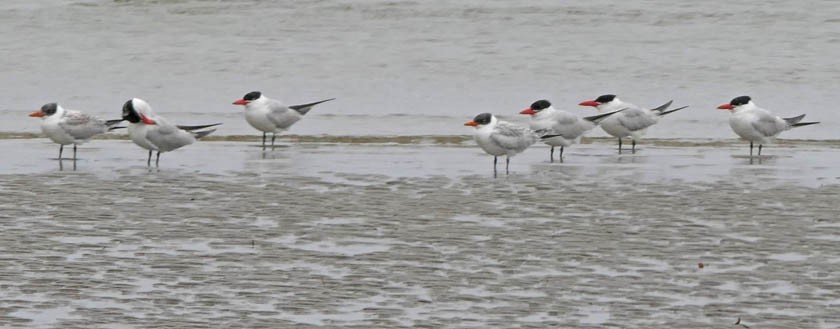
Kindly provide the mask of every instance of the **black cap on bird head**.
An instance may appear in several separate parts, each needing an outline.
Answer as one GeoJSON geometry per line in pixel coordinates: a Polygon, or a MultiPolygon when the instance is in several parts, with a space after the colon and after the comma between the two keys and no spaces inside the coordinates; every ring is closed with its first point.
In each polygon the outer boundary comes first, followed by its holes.
{"type": "Polygon", "coordinates": [[[54,103],[48,103],[42,106],[40,111],[49,116],[55,114],[57,111],[58,104],[53,102],[54,103]]]}
{"type": "Polygon", "coordinates": [[[751,101],[751,97],[749,96],[738,96],[740,97],[733,98],[730,102],[730,104],[734,106],[738,106],[746,104],[750,102],[751,101]]]}
{"type": "Polygon", "coordinates": [[[242,99],[246,100],[247,101],[252,101],[257,99],[261,97],[261,92],[259,91],[253,91],[244,95],[242,99]]]}
{"type": "Polygon", "coordinates": [[[532,103],[530,107],[533,111],[538,112],[547,108],[551,106],[551,103],[547,100],[542,99],[544,100],[539,100],[532,103]]]}
{"type": "Polygon", "coordinates": [[[485,125],[490,123],[492,119],[492,114],[490,113],[480,113],[472,120],[476,123],[481,125],[485,125]]]}
{"type": "Polygon", "coordinates": [[[602,95],[595,99],[595,101],[602,104],[611,102],[612,101],[616,98],[616,95],[612,94],[604,94],[606,95],[602,95]]]}
{"type": "Polygon", "coordinates": [[[135,99],[131,99],[124,103],[122,110],[122,117],[123,119],[132,123],[138,123],[142,120],[139,114],[134,107],[133,100],[135,99]]]}

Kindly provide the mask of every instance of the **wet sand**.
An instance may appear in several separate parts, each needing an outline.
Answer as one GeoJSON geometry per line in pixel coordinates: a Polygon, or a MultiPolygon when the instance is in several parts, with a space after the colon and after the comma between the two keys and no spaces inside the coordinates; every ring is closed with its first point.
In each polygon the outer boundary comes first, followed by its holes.
{"type": "Polygon", "coordinates": [[[446,327],[705,328],[731,327],[738,317],[751,328],[837,328],[840,324],[840,252],[836,203],[840,185],[839,159],[835,145],[792,141],[764,149],[766,156],[750,164],[747,145],[739,142],[670,146],[665,143],[641,144],[637,155],[615,155],[613,141],[601,140],[567,149],[566,163],[548,163],[548,148],[537,146],[512,159],[511,174],[492,178],[491,159],[469,142],[347,143],[341,141],[293,144],[263,153],[253,142],[205,141],[162,156],[159,170],[145,167],[145,152],[125,140],[97,140],[80,148],[75,172],[70,161],[54,161],[59,147],[43,139],[2,139],[0,169],[0,247],[3,251],[0,269],[0,326],[81,328],[332,327],[446,327]]]}

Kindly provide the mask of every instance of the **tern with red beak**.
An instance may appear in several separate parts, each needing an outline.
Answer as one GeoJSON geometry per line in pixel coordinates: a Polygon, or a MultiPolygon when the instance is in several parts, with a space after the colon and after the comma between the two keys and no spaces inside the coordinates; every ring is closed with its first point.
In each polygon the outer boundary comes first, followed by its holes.
{"type": "Polygon", "coordinates": [[[490,113],[481,113],[475,117],[472,121],[467,122],[463,125],[475,127],[475,133],[474,138],[478,145],[487,153],[494,156],[494,175],[495,177],[498,157],[503,155],[506,156],[506,173],[509,173],[510,156],[511,157],[523,151],[535,143],[539,138],[533,131],[527,128],[499,120],[490,113]]]}
{"type": "Polygon", "coordinates": [[[563,156],[564,148],[580,142],[581,137],[587,132],[595,127],[602,121],[612,115],[623,110],[619,110],[588,117],[581,118],[567,111],[555,109],[548,100],[538,100],[529,107],[521,111],[520,114],[531,115],[530,128],[538,134],[542,136],[542,141],[551,147],[550,154],[550,161],[554,162],[554,150],[555,146],[560,146],[559,162],[563,162],[563,156]]]}
{"type": "Polygon", "coordinates": [[[89,114],[74,110],[65,109],[57,103],[49,103],[42,106],[40,110],[30,113],[29,117],[39,117],[43,119],[41,123],[41,128],[44,134],[54,142],[60,145],[60,149],[58,159],[61,160],[64,145],[73,144],[73,160],[76,160],[77,145],[83,144],[96,135],[104,133],[107,131],[124,127],[116,127],[123,119],[106,121],[89,114]]]}
{"type": "Polygon", "coordinates": [[[272,133],[271,146],[273,148],[277,132],[281,133],[287,130],[304,116],[316,105],[336,99],[333,98],[306,104],[286,106],[281,101],[269,98],[258,91],[253,91],[244,95],[242,99],[237,100],[232,103],[235,105],[243,105],[245,112],[245,119],[251,126],[258,130],[263,132],[262,148],[265,149],[266,139],[266,133],[272,133]]]}
{"type": "Polygon", "coordinates": [[[123,119],[129,122],[128,131],[130,138],[134,143],[142,148],[149,150],[147,163],[150,167],[152,152],[156,150],[156,166],[158,166],[161,153],[168,152],[193,143],[198,139],[212,133],[216,129],[200,130],[219,125],[221,123],[196,126],[190,126],[174,125],[164,118],[154,114],[149,104],[140,98],[132,98],[125,103],[122,110],[123,119]]]}
{"type": "Polygon", "coordinates": [[[729,103],[718,106],[718,109],[732,111],[729,121],[730,127],[740,137],[746,140],[750,141],[750,157],[753,157],[753,151],[754,143],[758,143],[758,155],[760,157],[763,144],[769,144],[782,132],[797,127],[817,124],[820,122],[801,122],[804,118],[806,114],[788,118],[783,118],[775,115],[765,109],[759,107],[753,102],[749,96],[740,96],[731,100],[729,103]]]}
{"type": "Polygon", "coordinates": [[[636,141],[642,137],[647,128],[657,123],[660,117],[688,107],[686,106],[670,110],[666,109],[672,104],[672,100],[654,109],[643,109],[635,105],[621,101],[616,95],[607,94],[599,96],[597,99],[582,102],[578,105],[595,107],[601,113],[609,112],[624,109],[621,113],[611,116],[602,121],[600,125],[605,132],[619,139],[619,155],[622,151],[622,138],[626,137],[630,137],[632,142],[632,153],[635,153],[635,149],[636,141]]]}

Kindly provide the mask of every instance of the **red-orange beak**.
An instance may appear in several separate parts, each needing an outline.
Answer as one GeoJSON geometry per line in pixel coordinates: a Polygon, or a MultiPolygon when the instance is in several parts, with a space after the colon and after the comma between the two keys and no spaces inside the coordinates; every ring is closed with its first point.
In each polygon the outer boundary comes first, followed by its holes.
{"type": "Polygon", "coordinates": [[[246,105],[251,101],[248,101],[243,99],[239,99],[232,103],[235,105],[246,105]]]}
{"type": "Polygon", "coordinates": [[[34,111],[29,114],[30,117],[43,117],[47,115],[44,112],[40,111],[34,111]]]}
{"type": "Polygon", "coordinates": [[[724,104],[719,106],[716,108],[723,110],[730,110],[734,109],[734,106],[730,104],[724,104]]]}
{"type": "Polygon", "coordinates": [[[473,121],[470,121],[464,124],[466,126],[471,126],[473,127],[478,126],[478,123],[477,123],[473,121]]]}
{"type": "Polygon", "coordinates": [[[140,114],[141,120],[144,124],[151,125],[155,125],[156,123],[155,121],[150,119],[144,115],[142,114],[140,114]]]}
{"type": "Polygon", "coordinates": [[[535,111],[531,108],[526,108],[520,112],[520,114],[529,115],[533,115],[537,113],[536,111],[535,111]]]}
{"type": "Polygon", "coordinates": [[[587,106],[596,107],[600,105],[600,103],[593,100],[588,100],[590,101],[585,101],[578,104],[581,106],[587,106]]]}

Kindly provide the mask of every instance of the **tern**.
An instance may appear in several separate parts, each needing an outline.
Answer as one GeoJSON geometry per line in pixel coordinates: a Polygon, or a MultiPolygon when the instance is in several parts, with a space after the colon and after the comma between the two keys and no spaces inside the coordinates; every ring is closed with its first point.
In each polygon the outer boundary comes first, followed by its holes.
{"type": "Polygon", "coordinates": [[[585,101],[580,103],[581,106],[590,106],[594,107],[603,113],[617,110],[624,109],[621,113],[609,117],[602,121],[600,125],[604,131],[613,136],[618,138],[619,144],[619,155],[622,150],[622,138],[626,137],[630,137],[632,142],[632,153],[635,153],[635,149],[636,141],[642,137],[647,128],[657,123],[660,117],[680,110],[689,107],[686,106],[670,110],[666,110],[674,101],[670,101],[654,109],[643,109],[635,105],[621,101],[616,95],[607,94],[600,96],[594,100],[585,101]]]}
{"type": "Polygon", "coordinates": [[[57,103],[49,103],[42,106],[40,110],[29,113],[30,117],[42,117],[41,128],[44,134],[54,142],[60,145],[60,149],[58,159],[61,160],[64,145],[73,144],[73,160],[76,160],[77,145],[83,144],[96,135],[101,134],[114,129],[123,128],[115,126],[124,120],[123,119],[106,121],[89,114],[74,110],[65,109],[57,103]]]}
{"type": "Polygon", "coordinates": [[[463,125],[475,127],[475,133],[474,138],[478,145],[487,153],[494,156],[494,175],[496,172],[498,157],[503,155],[506,156],[506,173],[509,173],[509,169],[510,157],[515,155],[523,151],[535,143],[539,138],[536,133],[527,128],[499,120],[493,115],[489,113],[481,113],[475,117],[472,121],[467,122],[463,125]]]}
{"type": "Polygon", "coordinates": [[[531,115],[530,128],[542,136],[542,141],[551,147],[550,154],[550,162],[554,161],[554,152],[555,146],[560,146],[559,160],[563,163],[563,156],[564,148],[580,142],[581,137],[587,132],[595,127],[603,120],[614,114],[623,111],[620,110],[587,117],[580,118],[572,113],[562,110],[555,109],[548,100],[538,100],[529,107],[521,111],[520,114],[531,115]]]}
{"type": "Polygon", "coordinates": [[[122,111],[123,119],[129,122],[128,131],[130,138],[134,143],[142,148],[149,150],[147,165],[151,165],[152,152],[157,151],[155,166],[159,166],[160,153],[168,152],[193,143],[198,139],[212,133],[216,129],[202,130],[202,129],[220,125],[220,123],[214,124],[194,126],[173,125],[163,117],[155,114],[147,102],[138,98],[133,98],[124,103],[122,111]]]}
{"type": "Polygon", "coordinates": [[[718,109],[732,111],[729,121],[730,127],[740,137],[746,140],[750,141],[750,157],[753,157],[753,151],[754,143],[758,143],[758,155],[760,157],[763,144],[769,144],[782,132],[793,128],[811,125],[820,123],[818,122],[800,122],[804,119],[805,114],[788,118],[783,118],[775,115],[765,109],[758,107],[752,100],[750,96],[740,96],[731,100],[729,103],[718,106],[718,109]]]}
{"type": "Polygon", "coordinates": [[[253,91],[246,94],[240,99],[233,102],[234,105],[243,105],[245,112],[245,119],[251,126],[258,130],[263,132],[262,146],[265,150],[266,138],[266,133],[272,133],[271,143],[271,147],[274,148],[274,144],[277,133],[281,133],[287,130],[294,124],[301,119],[316,105],[336,99],[333,98],[306,104],[286,106],[281,101],[269,98],[258,91],[253,91]]]}

